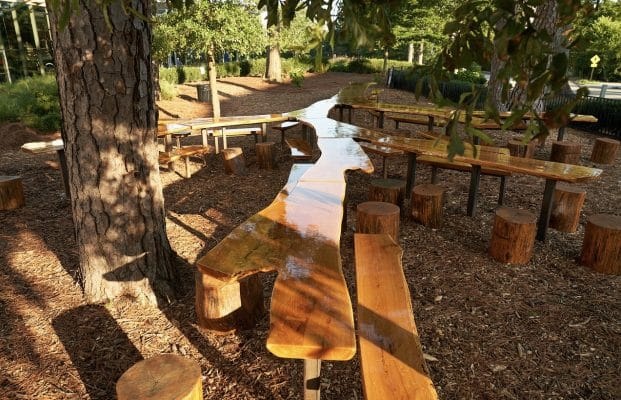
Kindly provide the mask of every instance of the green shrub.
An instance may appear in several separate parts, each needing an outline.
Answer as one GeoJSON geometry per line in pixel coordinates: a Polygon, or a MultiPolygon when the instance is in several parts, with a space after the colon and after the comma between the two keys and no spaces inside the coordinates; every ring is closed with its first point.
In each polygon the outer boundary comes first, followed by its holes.
{"type": "Polygon", "coordinates": [[[178,92],[177,88],[175,84],[164,80],[160,80],[160,94],[162,99],[165,100],[171,100],[177,96],[178,92]]]}
{"type": "MultiPolygon", "coordinates": [[[[339,72],[360,73],[365,74],[382,73],[384,61],[385,60],[376,58],[375,59],[359,58],[354,59],[343,58],[333,59],[329,61],[329,71],[339,72]]],[[[388,60],[387,64],[388,68],[393,67],[401,68],[402,67],[411,67],[411,63],[406,61],[392,60],[388,60]]]]}
{"type": "Polygon", "coordinates": [[[176,68],[168,68],[163,67],[159,68],[159,80],[162,81],[166,81],[170,83],[178,83],[178,77],[176,68]]]}
{"type": "Polygon", "coordinates": [[[246,76],[250,75],[252,66],[250,62],[248,60],[244,60],[240,62],[240,76],[246,76]]]}
{"type": "Polygon", "coordinates": [[[0,121],[5,122],[15,122],[20,121],[28,126],[44,132],[49,132],[59,130],[61,122],[60,113],[60,108],[57,84],[54,76],[48,75],[22,79],[13,84],[8,83],[0,85],[0,121]]]}
{"type": "Polygon", "coordinates": [[[486,83],[486,79],[481,72],[481,67],[475,64],[474,64],[468,69],[460,70],[452,74],[452,80],[477,84],[482,84],[486,83]]]}
{"type": "Polygon", "coordinates": [[[292,84],[299,88],[302,87],[302,84],[304,80],[304,73],[300,72],[290,72],[290,76],[292,84]]]}

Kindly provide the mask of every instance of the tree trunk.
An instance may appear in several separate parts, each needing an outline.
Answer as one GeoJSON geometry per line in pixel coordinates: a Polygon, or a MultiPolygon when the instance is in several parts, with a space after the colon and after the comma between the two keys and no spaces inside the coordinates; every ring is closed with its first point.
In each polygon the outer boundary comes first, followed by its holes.
{"type": "MultiPolygon", "coordinates": [[[[78,2],[79,12],[75,11],[64,29],[58,30],[58,14],[49,6],[62,119],[62,135],[66,151],[70,191],[81,281],[87,301],[102,302],[121,296],[127,296],[143,301],[155,302],[159,298],[170,298],[179,284],[178,270],[173,267],[173,254],[166,233],[163,192],[158,167],[158,152],[156,140],[156,107],[154,99],[153,66],[151,59],[151,29],[146,21],[124,11],[117,1],[108,6],[106,19],[101,6],[94,2],[78,2]]],[[[146,0],[132,0],[124,4],[142,15],[151,15],[151,2],[146,0]]]]}
{"type": "Polygon", "coordinates": [[[214,50],[213,45],[208,53],[208,63],[209,77],[211,98],[213,118],[219,118],[221,113],[220,112],[220,103],[218,94],[217,83],[217,70],[215,61],[214,56],[214,50]]]}
{"type": "Polygon", "coordinates": [[[387,69],[388,59],[389,55],[389,51],[387,47],[384,50],[384,54],[383,63],[382,72],[385,76],[387,69]]]}
{"type": "Polygon", "coordinates": [[[274,82],[282,82],[282,69],[280,51],[280,24],[277,25],[270,28],[268,32],[269,45],[267,53],[266,64],[266,80],[274,82]]]}
{"type": "Polygon", "coordinates": [[[412,42],[410,42],[408,46],[408,62],[409,64],[413,64],[414,54],[414,43],[412,42]]]}
{"type": "Polygon", "coordinates": [[[421,40],[420,45],[419,43],[418,60],[418,65],[423,65],[424,57],[424,40],[421,40]]]}

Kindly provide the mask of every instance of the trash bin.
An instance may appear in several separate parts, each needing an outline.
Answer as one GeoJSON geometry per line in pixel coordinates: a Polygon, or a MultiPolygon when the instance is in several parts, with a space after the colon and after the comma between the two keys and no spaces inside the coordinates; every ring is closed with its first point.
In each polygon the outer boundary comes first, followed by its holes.
{"type": "Polygon", "coordinates": [[[210,101],[210,88],[209,84],[199,84],[195,87],[197,87],[197,95],[198,101],[202,102],[206,102],[210,101]]]}

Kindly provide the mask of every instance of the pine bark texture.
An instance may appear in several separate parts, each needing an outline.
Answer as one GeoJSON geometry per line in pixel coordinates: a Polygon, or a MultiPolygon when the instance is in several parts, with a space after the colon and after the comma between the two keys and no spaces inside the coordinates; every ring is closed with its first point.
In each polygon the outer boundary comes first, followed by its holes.
{"type": "Polygon", "coordinates": [[[593,269],[598,272],[608,274],[621,275],[621,216],[606,214],[597,214],[589,217],[586,225],[582,249],[580,259],[580,263],[593,269]]]}
{"type": "Polygon", "coordinates": [[[399,207],[393,204],[384,202],[369,201],[361,203],[357,206],[356,233],[383,234],[388,234],[397,244],[399,240],[400,220],[400,211],[399,207]]]}
{"type": "Polygon", "coordinates": [[[612,164],[615,162],[618,151],[621,143],[617,140],[609,138],[596,138],[592,151],[591,158],[590,158],[592,162],[603,164],[612,164]]]}
{"type": "MultiPolygon", "coordinates": [[[[153,67],[151,60],[151,30],[146,21],[125,12],[117,1],[107,8],[108,24],[100,6],[95,2],[80,1],[65,29],[58,29],[58,15],[49,7],[62,119],[62,136],[65,144],[73,218],[76,235],[81,279],[87,301],[101,302],[121,296],[127,296],[154,303],[158,297],[170,297],[179,283],[178,271],[173,267],[173,255],[166,233],[163,192],[158,167],[158,152],[156,140],[156,106],[154,98],[153,67]]],[[[144,15],[151,15],[151,3],[146,0],[133,0],[125,4],[144,15]]]]}
{"type": "Polygon", "coordinates": [[[22,181],[21,177],[17,176],[0,176],[0,210],[11,210],[19,208],[24,205],[24,197],[22,181]]]}
{"type": "Polygon", "coordinates": [[[489,254],[496,260],[503,263],[518,264],[525,264],[529,262],[533,253],[536,230],[536,216],[530,212],[506,207],[502,207],[496,210],[492,231],[492,237],[490,243],[489,254]]]}
{"type": "Polygon", "coordinates": [[[549,224],[550,227],[562,232],[572,233],[576,231],[579,224],[580,214],[586,195],[586,191],[581,188],[562,183],[558,183],[555,189],[552,202],[552,209],[549,224]]]}

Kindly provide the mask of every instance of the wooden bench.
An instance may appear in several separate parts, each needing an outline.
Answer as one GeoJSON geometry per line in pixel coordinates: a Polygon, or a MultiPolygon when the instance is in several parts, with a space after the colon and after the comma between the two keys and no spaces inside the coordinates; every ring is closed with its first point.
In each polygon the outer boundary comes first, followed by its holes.
{"type": "Polygon", "coordinates": [[[202,156],[204,164],[206,163],[204,156],[210,152],[210,147],[206,147],[201,145],[191,145],[178,148],[168,152],[159,152],[158,160],[160,165],[166,165],[170,169],[174,171],[173,162],[183,158],[185,165],[185,172],[184,177],[189,178],[191,177],[189,161],[190,157],[197,156],[202,156]]]}
{"type": "Polygon", "coordinates": [[[379,145],[365,142],[360,142],[359,144],[365,152],[380,155],[382,159],[383,176],[386,180],[387,176],[387,172],[386,162],[387,158],[392,157],[403,155],[404,153],[403,151],[379,145]]]}
{"type": "Polygon", "coordinates": [[[360,355],[361,373],[365,400],[405,399],[416,400],[434,400],[438,397],[432,381],[429,376],[413,314],[410,292],[403,272],[401,248],[386,234],[355,234],[355,251],[358,322],[357,328],[360,355]]]}
{"type": "Polygon", "coordinates": [[[303,139],[299,138],[286,138],[285,142],[291,151],[291,157],[294,162],[312,162],[314,158],[314,152],[312,146],[308,142],[303,139]]]}
{"type": "Polygon", "coordinates": [[[281,150],[284,151],[285,147],[285,135],[287,130],[297,127],[300,123],[296,121],[286,121],[272,127],[272,129],[279,131],[281,135],[281,150]]]}
{"type": "Polygon", "coordinates": [[[253,135],[256,144],[258,141],[258,135],[264,137],[265,133],[260,126],[250,126],[252,127],[228,128],[224,127],[220,129],[208,129],[206,132],[208,135],[214,138],[214,142],[215,152],[219,153],[220,149],[219,144],[219,138],[222,138],[222,148],[227,149],[227,137],[231,137],[253,135]]]}
{"type": "MultiPolygon", "coordinates": [[[[430,122],[429,118],[425,116],[394,116],[390,115],[392,116],[387,116],[387,118],[393,120],[395,124],[395,128],[398,129],[400,123],[406,123],[420,125],[425,125],[429,126],[430,122]]],[[[442,127],[446,126],[447,122],[445,119],[439,118],[433,118],[433,126],[442,127]]]]}

